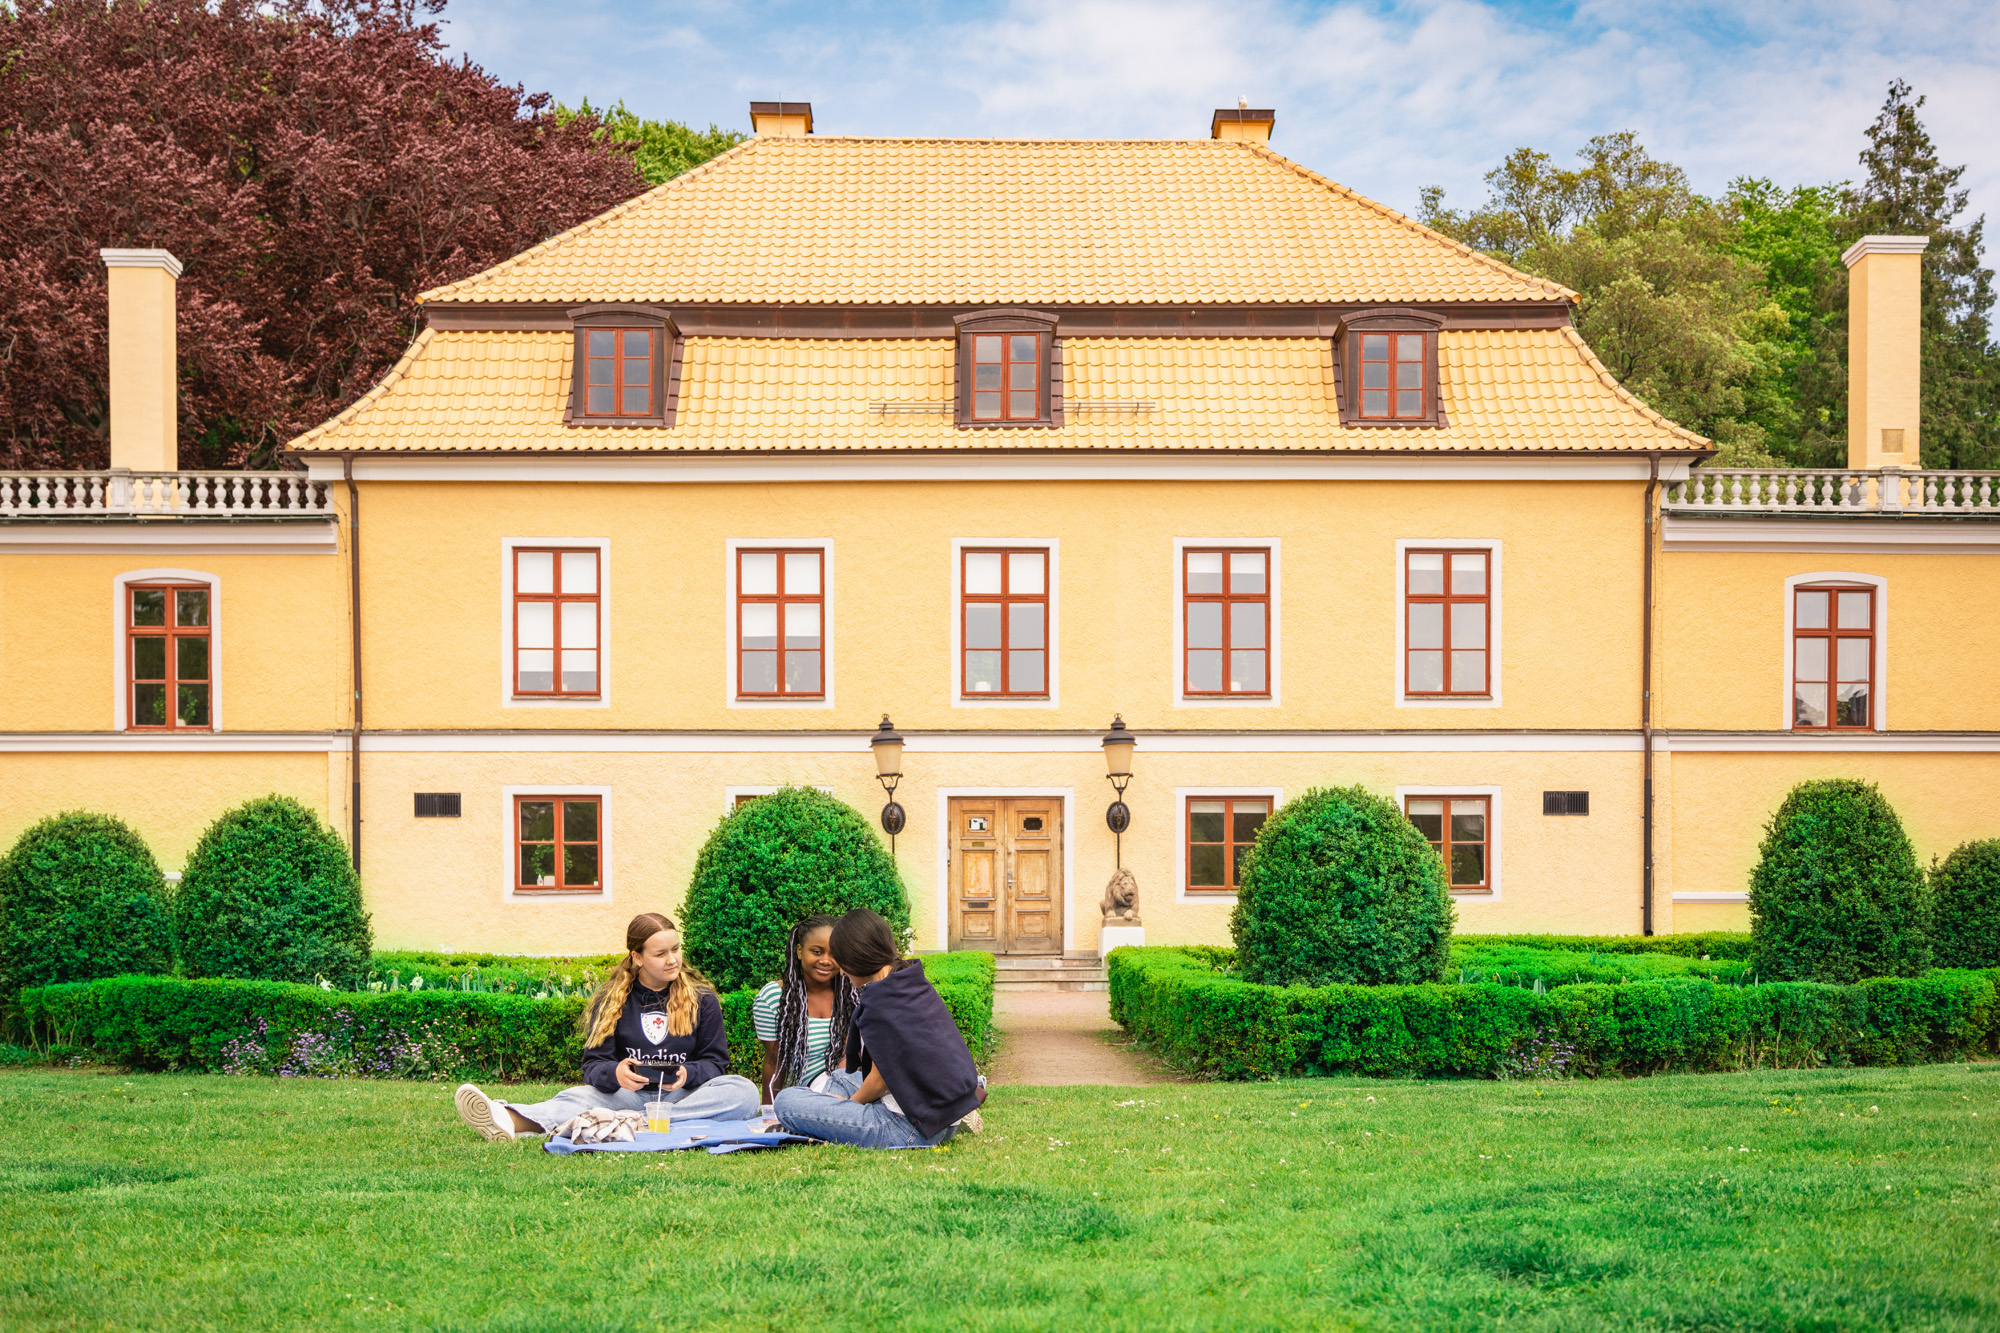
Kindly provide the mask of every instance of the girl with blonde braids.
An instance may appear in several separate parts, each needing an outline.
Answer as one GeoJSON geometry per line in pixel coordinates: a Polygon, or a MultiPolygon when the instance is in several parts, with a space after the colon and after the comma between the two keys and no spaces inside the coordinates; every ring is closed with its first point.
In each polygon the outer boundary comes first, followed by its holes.
{"type": "Polygon", "coordinates": [[[659,914],[646,913],[633,918],[626,931],[626,955],[584,1011],[583,1086],[571,1088],[540,1104],[514,1105],[491,1098],[469,1082],[458,1089],[455,1100],[463,1122],[489,1140],[504,1141],[522,1134],[545,1133],[582,1111],[592,1109],[642,1111],[650,1100],[673,1103],[676,1119],[746,1120],[758,1115],[758,1091],[748,1079],[727,1073],[729,1057],[720,1004],[712,985],[683,960],[681,937],[673,921],[659,914]]]}

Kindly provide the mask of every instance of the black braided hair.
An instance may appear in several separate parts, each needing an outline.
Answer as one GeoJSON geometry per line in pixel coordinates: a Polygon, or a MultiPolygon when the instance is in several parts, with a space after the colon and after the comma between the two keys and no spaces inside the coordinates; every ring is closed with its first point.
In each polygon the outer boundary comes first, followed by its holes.
{"type": "MultiPolygon", "coordinates": [[[[783,1084],[804,1084],[821,1071],[804,1069],[808,1047],[806,985],[799,953],[803,940],[815,930],[834,925],[836,918],[821,915],[804,918],[789,934],[777,1019],[778,1039],[778,1083],[783,1084]]],[[[844,1052],[848,1023],[855,1001],[855,990],[845,974],[837,969],[833,980],[834,1000],[827,1052],[828,1067],[836,1066],[844,1052]]]]}

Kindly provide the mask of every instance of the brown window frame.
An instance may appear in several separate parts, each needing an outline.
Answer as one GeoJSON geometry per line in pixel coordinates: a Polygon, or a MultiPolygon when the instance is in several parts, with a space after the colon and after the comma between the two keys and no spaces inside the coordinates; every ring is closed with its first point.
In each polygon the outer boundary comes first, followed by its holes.
{"type": "MultiPolygon", "coordinates": [[[[1438,337],[1444,321],[1441,315],[1418,309],[1385,308],[1358,312],[1341,318],[1335,336],[1336,392],[1343,426],[1367,428],[1440,428],[1448,424],[1443,411],[1438,337]],[[1411,416],[1392,410],[1389,415],[1364,414],[1363,373],[1364,339],[1370,335],[1410,335],[1424,338],[1422,361],[1425,382],[1422,388],[1422,411],[1411,416]]],[[[1387,391],[1391,395],[1389,406],[1397,409],[1393,382],[1387,391]]],[[[1402,364],[1393,357],[1396,347],[1392,340],[1390,367],[1402,364]]]]}
{"type": "Polygon", "coordinates": [[[1832,582],[1796,585],[1791,590],[1792,625],[1790,699],[1791,730],[1810,732],[1856,732],[1873,730],[1879,702],[1876,675],[1876,637],[1879,630],[1880,600],[1876,586],[1832,582]],[[1839,680],[1838,645],[1841,640],[1864,640],[1867,677],[1861,681],[1839,680]],[[1866,716],[1860,723],[1838,722],[1838,687],[1858,683],[1866,686],[1866,716]],[[1839,594],[1864,594],[1868,597],[1869,623],[1866,629],[1841,628],[1839,624],[1839,594]],[[1800,675],[1800,643],[1809,639],[1826,643],[1826,675],[1818,680],[1803,680],[1800,675]],[[1815,724],[1799,721],[1799,687],[1814,684],[1823,686],[1828,691],[1824,706],[1825,723],[1815,724]],[[1828,593],[1828,624],[1822,628],[1806,628],[1799,624],[1798,607],[1801,594],[1828,593]]]}
{"type": "Polygon", "coordinates": [[[1265,806],[1264,817],[1266,823],[1276,812],[1276,798],[1269,796],[1235,795],[1189,795],[1184,799],[1183,820],[1183,855],[1184,865],[1183,892],[1189,895],[1233,896],[1239,892],[1237,862],[1239,849],[1250,847],[1251,842],[1240,842],[1234,837],[1237,802],[1253,802],[1265,806]],[[1193,835],[1194,803],[1223,802],[1224,840],[1219,843],[1208,841],[1197,842],[1193,835]],[[1195,850],[1196,846],[1220,846],[1224,848],[1224,886],[1198,885],[1194,882],[1195,850]]]}
{"type": "Polygon", "coordinates": [[[153,581],[124,584],[125,670],[126,730],[131,731],[165,732],[172,731],[211,732],[215,730],[215,586],[211,583],[195,581],[153,581]],[[180,691],[183,685],[197,685],[207,688],[206,722],[197,724],[181,722],[180,691]],[[139,678],[137,657],[140,640],[164,639],[163,676],[139,678]],[[181,641],[196,639],[206,643],[206,674],[198,680],[181,677],[181,641]],[[138,689],[143,685],[162,685],[164,723],[140,723],[138,689]],[[141,592],[163,592],[165,596],[161,626],[136,625],[136,597],[141,592]],[[179,626],[179,592],[200,591],[206,596],[205,623],[199,626],[179,626]]]}
{"type": "Polygon", "coordinates": [[[962,700],[1022,699],[1039,700],[1051,698],[1053,651],[1050,645],[1050,590],[1053,563],[1049,548],[1037,546],[979,546],[960,549],[960,660],[959,695],[962,700]],[[971,677],[970,656],[976,650],[969,644],[969,609],[974,604],[1001,606],[1001,689],[994,691],[974,691],[969,688],[971,677]],[[1041,619],[1042,689],[1031,691],[1011,690],[1013,618],[1009,608],[1016,605],[1040,604],[1042,611],[1041,619]],[[997,594],[975,594],[970,591],[969,567],[971,555],[1001,555],[1002,591],[997,594]],[[1038,594],[1018,594],[1011,592],[1012,557],[1017,554],[1042,557],[1042,592],[1038,594]]]}
{"type": "Polygon", "coordinates": [[[1409,699],[1492,699],[1494,651],[1492,601],[1494,579],[1491,547],[1460,547],[1456,548],[1408,548],[1403,553],[1403,694],[1409,699]],[[1484,615],[1482,688],[1475,690],[1451,689],[1453,679],[1452,614],[1453,605],[1476,602],[1484,606],[1484,615]],[[1440,649],[1420,649],[1414,646],[1412,607],[1425,604],[1441,604],[1445,608],[1442,615],[1443,641],[1440,649]],[[1479,555],[1485,561],[1484,593],[1460,594],[1451,592],[1451,557],[1459,555],[1479,555]],[[1418,555],[1440,555],[1444,557],[1444,592],[1439,594],[1414,593],[1410,560],[1418,555]],[[1444,688],[1437,690],[1416,690],[1412,686],[1411,656],[1418,651],[1442,653],[1444,688]]]}
{"type": "Polygon", "coordinates": [[[1440,842],[1427,839],[1443,858],[1447,888],[1452,894],[1489,895],[1493,892],[1493,842],[1492,803],[1494,799],[1490,794],[1443,794],[1426,792],[1405,794],[1403,801],[1404,816],[1415,825],[1415,817],[1409,812],[1412,801],[1440,801],[1445,806],[1441,814],[1440,842]],[[1482,835],[1477,844],[1481,849],[1482,881],[1476,885],[1460,885],[1452,883],[1453,866],[1451,852],[1454,847],[1475,845],[1469,840],[1459,840],[1452,837],[1453,802],[1478,802],[1481,806],[1482,835]]]}
{"type": "Polygon", "coordinates": [[[606,872],[603,857],[605,843],[604,800],[602,794],[541,794],[525,793],[514,796],[511,831],[514,848],[514,892],[518,894],[602,896],[606,872]],[[573,846],[590,846],[596,849],[596,879],[591,885],[571,885],[560,882],[565,864],[564,849],[573,846]],[[526,847],[552,846],[556,884],[548,885],[526,883],[526,847]],[[552,803],[554,807],[550,839],[530,839],[524,837],[522,810],[527,803],[552,803]],[[566,811],[570,804],[587,804],[595,808],[595,839],[587,840],[565,838],[566,811]]]}
{"type": "Polygon", "coordinates": [[[1181,550],[1181,695],[1188,699],[1255,699],[1271,697],[1273,644],[1271,621],[1271,601],[1274,591],[1275,563],[1271,546],[1188,546],[1181,550]],[[1222,690],[1197,690],[1192,687],[1189,666],[1191,653],[1216,649],[1197,649],[1191,644],[1190,607],[1196,603],[1220,602],[1227,607],[1235,602],[1263,602],[1263,648],[1241,651],[1261,651],[1264,656],[1264,688],[1257,690],[1237,690],[1229,687],[1231,661],[1233,616],[1225,609],[1222,619],[1222,690]],[[1254,595],[1228,592],[1230,573],[1228,556],[1253,553],[1264,556],[1264,592],[1254,595]],[[1188,560],[1195,554],[1221,554],[1224,558],[1223,593],[1193,593],[1188,560]]]}
{"type": "Polygon", "coordinates": [[[781,701],[815,702],[825,700],[828,675],[827,560],[824,546],[742,546],[734,551],[735,606],[732,610],[735,628],[735,696],[740,700],[758,702],[781,701]],[[785,606],[794,603],[812,603],[819,607],[819,646],[815,651],[819,657],[818,688],[810,692],[786,690],[785,658],[790,651],[785,645],[785,606]],[[774,604],[777,608],[777,646],[773,650],[744,648],[743,611],[746,604],[774,604]],[[785,590],[786,555],[812,554],[819,562],[818,592],[810,595],[789,594],[785,590]],[[744,592],[743,567],[744,556],[769,555],[777,556],[777,592],[772,594],[751,594],[744,592]],[[776,690],[767,692],[745,689],[744,657],[751,651],[776,653],[776,690]]]}
{"type": "MultiPolygon", "coordinates": [[[[984,429],[1049,428],[1063,425],[1060,342],[1057,315],[1025,309],[997,309],[954,317],[956,335],[954,424],[960,429],[984,429]],[[1002,386],[1001,417],[980,417],[975,411],[976,340],[981,337],[1031,335],[1038,339],[1036,354],[1036,402],[1033,416],[1013,415],[1007,385],[1002,386]]],[[[1007,378],[1004,368],[1021,363],[1003,359],[1003,381],[1007,378]]]]}
{"type": "MultiPolygon", "coordinates": [[[[573,332],[571,387],[563,418],[565,425],[576,427],[671,427],[674,423],[681,372],[683,341],[670,314],[662,308],[638,304],[614,303],[576,307],[567,312],[573,332]],[[650,372],[647,381],[649,401],[645,413],[596,413],[588,410],[589,334],[608,332],[621,334],[619,348],[622,353],[624,332],[647,332],[653,335],[650,372]]],[[[621,366],[626,358],[621,357],[614,363],[621,366]]]]}
{"type": "Polygon", "coordinates": [[[598,547],[524,546],[512,549],[513,618],[511,680],[513,696],[522,699],[597,699],[602,697],[606,626],[603,615],[603,553],[598,547]],[[591,603],[596,633],[594,687],[587,691],[573,691],[562,688],[563,672],[562,608],[565,603],[591,603]],[[553,688],[546,690],[525,690],[520,683],[520,656],[525,650],[521,643],[520,610],[523,603],[553,603],[552,625],[553,635],[553,688]],[[562,556],[588,553],[596,564],[595,592],[586,595],[565,593],[562,589],[562,556]],[[539,554],[552,555],[552,576],[554,591],[550,593],[524,593],[521,589],[520,556],[539,554]]]}

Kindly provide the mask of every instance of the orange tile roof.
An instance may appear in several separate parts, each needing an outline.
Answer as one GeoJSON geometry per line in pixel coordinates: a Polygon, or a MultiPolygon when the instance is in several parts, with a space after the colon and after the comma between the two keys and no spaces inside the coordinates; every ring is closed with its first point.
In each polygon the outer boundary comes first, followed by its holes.
{"type": "Polygon", "coordinates": [[[831,304],[1101,304],[1558,302],[1575,295],[1555,283],[1520,273],[1254,144],[1216,140],[1063,141],[812,137],[760,137],[480,274],[425,293],[423,300],[465,302],[683,302],[831,304]]]}
{"type": "Polygon", "coordinates": [[[425,331],[382,383],[331,421],[293,442],[297,449],[737,452],[987,450],[1228,450],[1293,451],[1690,450],[1707,443],[1654,413],[1618,385],[1571,328],[1442,332],[1439,336],[1445,429],[1352,428],[1338,420],[1330,342],[1324,339],[1188,338],[1072,338],[1062,343],[1067,424],[1054,429],[959,430],[946,410],[880,412],[876,404],[939,405],[952,398],[952,340],[689,338],[684,345],[679,413],[673,428],[568,427],[562,423],[574,340],[567,333],[425,331]]]}

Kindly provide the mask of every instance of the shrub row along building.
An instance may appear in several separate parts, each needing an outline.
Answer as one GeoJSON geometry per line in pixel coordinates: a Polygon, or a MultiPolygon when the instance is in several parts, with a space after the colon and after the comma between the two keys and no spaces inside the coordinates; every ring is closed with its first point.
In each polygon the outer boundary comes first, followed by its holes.
{"type": "Polygon", "coordinates": [[[1270,111],[1218,111],[1205,140],[1010,141],[820,137],[802,104],[756,104],[753,140],[499,266],[425,295],[423,330],[379,387],[290,446],[302,473],[176,471],[172,255],[111,250],[112,469],[0,477],[0,628],[14,671],[0,698],[0,838],[66,807],[120,814],[174,867],[217,812],[269,790],[306,800],[354,841],[381,943],[551,953],[609,949],[634,910],[675,907],[704,837],[731,805],[787,783],[820,786],[871,812],[883,802],[868,742],[887,713],[902,736],[898,854],[923,946],[1088,956],[1099,947],[1099,895],[1118,858],[1135,873],[1149,942],[1224,941],[1241,852],[1271,809],[1308,786],[1357,783],[1394,797],[1440,849],[1466,931],[1662,932],[1737,927],[1762,821],[1797,780],[1849,774],[1881,782],[1925,857],[1999,830],[2000,475],[1919,470],[1917,285],[1923,238],[1871,237],[1854,246],[1850,466],[1835,471],[1714,471],[1709,446],[1621,389],[1572,327],[1576,294],[1462,247],[1272,152],[1270,111]],[[1116,715],[1136,734],[1122,838],[1108,828],[1104,734],[1116,715]]]}

